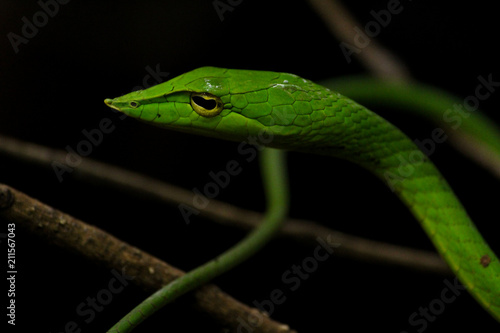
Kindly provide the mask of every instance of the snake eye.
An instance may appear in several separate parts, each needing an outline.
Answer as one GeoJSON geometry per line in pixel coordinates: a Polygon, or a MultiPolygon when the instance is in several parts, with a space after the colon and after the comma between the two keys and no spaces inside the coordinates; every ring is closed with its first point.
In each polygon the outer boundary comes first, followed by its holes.
{"type": "Polygon", "coordinates": [[[202,116],[207,117],[213,117],[217,115],[221,112],[223,108],[223,104],[220,98],[211,94],[207,93],[192,93],[191,98],[191,105],[196,113],[202,116]]]}
{"type": "Polygon", "coordinates": [[[129,106],[132,108],[137,108],[139,105],[139,103],[135,101],[131,101],[130,103],[129,101],[129,106]]]}

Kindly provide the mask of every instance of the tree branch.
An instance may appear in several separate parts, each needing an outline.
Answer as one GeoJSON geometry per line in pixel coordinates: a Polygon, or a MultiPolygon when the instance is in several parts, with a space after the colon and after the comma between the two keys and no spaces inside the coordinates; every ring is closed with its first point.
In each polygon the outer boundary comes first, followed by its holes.
{"type": "MultiPolygon", "coordinates": [[[[316,238],[329,236],[342,245],[335,254],[352,258],[359,260],[401,266],[407,268],[432,272],[439,274],[451,274],[447,266],[436,253],[408,248],[365,239],[336,231],[318,224],[312,221],[289,219],[280,232],[279,236],[302,241],[308,244],[316,244],[316,238]]],[[[182,203],[186,205],[192,205],[193,193],[183,189],[137,173],[86,158],[73,172],[72,176],[128,191],[142,197],[147,197],[176,205],[182,203]]],[[[0,153],[25,161],[47,167],[54,161],[64,163],[66,152],[35,144],[23,142],[15,139],[0,136],[0,153]]],[[[221,224],[250,230],[258,225],[262,218],[262,214],[244,209],[212,199],[207,207],[200,211],[202,215],[221,224]]]]}
{"type": "MultiPolygon", "coordinates": [[[[358,49],[353,55],[359,60],[372,75],[380,79],[388,81],[394,81],[400,83],[411,82],[413,79],[408,69],[405,65],[395,54],[378,43],[375,35],[372,39],[364,34],[364,25],[357,21],[342,4],[340,0],[308,0],[311,6],[329,29],[332,34],[342,43],[346,43],[358,49]],[[365,43],[362,47],[356,44],[356,40],[360,37],[360,33],[364,35],[365,43]]],[[[450,143],[460,152],[491,172],[498,178],[500,174],[500,159],[496,150],[491,147],[487,142],[484,142],[466,133],[463,129],[460,128],[453,131],[449,131],[450,143]]],[[[447,127],[447,124],[440,124],[440,126],[447,127]]],[[[443,113],[447,110],[444,107],[443,113]]],[[[450,104],[450,108],[454,105],[450,104]]]]}
{"type": "Polygon", "coordinates": [[[356,43],[356,37],[359,33],[354,29],[360,29],[363,31],[363,25],[360,25],[343,5],[340,1],[332,0],[308,0],[312,7],[323,21],[333,35],[341,42],[346,43],[361,50],[354,53],[361,63],[376,76],[383,79],[395,81],[406,81],[410,80],[410,76],[409,71],[403,63],[391,52],[380,44],[373,38],[369,39],[361,49],[356,43]]]}
{"type": "MultiPolygon", "coordinates": [[[[87,224],[71,216],[46,205],[8,186],[0,184],[0,217],[31,233],[35,234],[43,239],[64,249],[104,266],[118,270],[127,275],[134,277],[132,281],[147,292],[153,292],[184,274],[184,272],[170,265],[147,253],[124,242],[96,227],[87,224]]],[[[223,292],[214,285],[207,285],[193,292],[195,305],[200,310],[206,313],[226,327],[230,327],[236,331],[240,331],[241,319],[258,318],[259,326],[253,326],[254,332],[269,333],[295,332],[286,325],[275,321],[261,313],[257,309],[246,306],[223,292]]]]}

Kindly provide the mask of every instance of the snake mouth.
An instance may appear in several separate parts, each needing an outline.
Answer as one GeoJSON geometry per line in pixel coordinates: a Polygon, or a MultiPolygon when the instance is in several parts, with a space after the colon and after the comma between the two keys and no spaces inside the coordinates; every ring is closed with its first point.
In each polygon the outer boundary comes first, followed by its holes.
{"type": "Polygon", "coordinates": [[[113,105],[113,99],[110,99],[108,98],[104,100],[104,102],[107,106],[116,110],[121,111],[117,106],[113,105]]]}

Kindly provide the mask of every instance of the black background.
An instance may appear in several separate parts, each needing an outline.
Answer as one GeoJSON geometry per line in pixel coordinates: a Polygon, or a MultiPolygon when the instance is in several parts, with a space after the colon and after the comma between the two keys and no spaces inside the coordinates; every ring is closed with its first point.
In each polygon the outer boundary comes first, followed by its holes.
{"type": "MultiPolygon", "coordinates": [[[[243,1],[220,20],[211,1],[70,1],[15,53],[6,35],[11,32],[21,35],[24,15],[30,20],[42,8],[34,1],[1,0],[0,5],[0,134],[60,149],[76,146],[83,138],[82,130],[96,128],[102,118],[110,118],[116,127],[88,157],[128,168],[189,189],[204,186],[209,180],[209,172],[222,170],[230,159],[240,160],[235,144],[162,130],[129,119],[121,120],[103,104],[104,98],[120,96],[143,84],[148,66],[169,73],[169,78],[204,65],[290,72],[315,80],[367,72],[356,60],[348,65],[336,41],[305,1],[243,1]]],[[[221,288],[246,304],[270,298],[268,293],[277,288],[286,291],[286,302],[276,307],[273,317],[302,332],[383,330],[388,332],[417,331],[407,320],[411,314],[440,296],[445,277],[331,257],[293,293],[281,279],[282,273],[312,254],[313,247],[277,239],[255,258],[215,281],[221,288]]],[[[60,184],[53,171],[2,157],[0,164],[0,181],[70,214],[98,226],[186,271],[197,266],[234,244],[244,233],[195,217],[189,226],[184,223],[177,208],[147,201],[141,197],[73,179],[68,173],[60,184]]],[[[431,1],[403,1],[403,9],[376,38],[403,59],[417,80],[440,87],[463,97],[473,94],[479,75],[499,78],[496,5],[486,1],[448,5],[431,1]]],[[[345,162],[320,157],[289,154],[293,217],[307,218],[355,235],[426,249],[433,249],[425,234],[394,195],[368,173],[345,162]]],[[[17,331],[62,332],[67,321],[79,322],[82,332],[103,331],[146,295],[130,285],[88,324],[74,311],[79,304],[106,287],[113,274],[40,241],[35,237],[17,229],[17,331]]],[[[496,196],[497,180],[445,144],[439,145],[432,157],[493,247],[498,251],[496,196]]],[[[466,294],[461,295],[425,329],[430,332],[472,327],[477,329],[498,328],[498,324],[466,294]]],[[[157,331],[164,325],[186,331],[198,329],[216,332],[223,329],[179,301],[139,327],[136,332],[157,331]]],[[[217,198],[249,209],[264,210],[257,162],[245,164],[242,171],[217,198]]],[[[435,125],[393,110],[377,110],[415,139],[427,139],[435,125]]],[[[361,23],[371,21],[370,11],[386,8],[388,1],[350,2],[348,7],[361,23]]],[[[499,96],[494,94],[480,105],[487,115],[498,122],[499,96]]],[[[6,290],[0,292],[4,301],[6,290]]]]}

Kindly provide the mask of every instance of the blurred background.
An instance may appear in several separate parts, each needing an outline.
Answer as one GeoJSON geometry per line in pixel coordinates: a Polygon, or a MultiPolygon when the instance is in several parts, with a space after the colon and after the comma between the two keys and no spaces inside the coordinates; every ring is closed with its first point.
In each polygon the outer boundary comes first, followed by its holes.
{"type": "MultiPolygon", "coordinates": [[[[306,1],[243,1],[219,16],[212,1],[91,1],[62,3],[36,31],[22,30],[27,20],[32,23],[47,2],[0,0],[0,135],[59,149],[74,148],[84,138],[82,131],[96,129],[103,118],[109,118],[115,127],[87,157],[133,170],[188,189],[201,188],[210,181],[209,172],[222,171],[229,160],[241,160],[236,144],[168,131],[117,116],[102,101],[168,79],[203,65],[291,72],[313,81],[368,72],[357,60],[347,63],[339,44],[306,1]]],[[[196,216],[187,226],[177,208],[97,184],[75,179],[68,172],[60,183],[52,169],[0,156],[0,181],[102,229],[186,271],[219,254],[242,237],[245,233],[196,216]]],[[[324,331],[359,331],[379,329],[389,332],[418,331],[407,322],[410,315],[439,297],[447,277],[333,257],[323,263],[295,292],[286,292],[287,301],[277,307],[272,317],[301,332],[324,331]]],[[[401,0],[403,9],[375,39],[401,58],[416,80],[442,88],[463,98],[474,93],[478,76],[500,78],[497,47],[498,23],[496,7],[493,2],[453,3],[401,0]]],[[[291,217],[310,219],[342,231],[377,240],[431,250],[431,244],[419,226],[393,194],[371,175],[348,163],[327,158],[290,153],[289,158],[292,199],[291,217]],[[333,171],[343,176],[330,178],[333,171]]],[[[18,229],[16,237],[18,270],[16,331],[63,332],[67,321],[78,321],[82,332],[104,331],[147,295],[137,288],[129,286],[87,324],[75,311],[78,305],[107,286],[112,272],[64,252],[18,229]]],[[[280,238],[247,263],[214,281],[225,291],[246,304],[266,299],[274,288],[288,290],[281,277],[284,272],[313,254],[313,247],[280,238]]],[[[438,146],[432,157],[493,247],[499,252],[496,224],[498,220],[497,197],[489,188],[498,188],[498,181],[445,143],[438,146]]],[[[424,329],[429,333],[466,327],[498,328],[498,324],[464,293],[424,329]]],[[[219,325],[180,300],[138,328],[137,332],[157,331],[165,324],[187,331],[225,332],[219,325]]],[[[257,162],[243,164],[243,170],[216,198],[242,207],[261,211],[265,208],[257,162]]],[[[428,139],[435,125],[397,110],[375,109],[400,127],[412,139],[428,139]]],[[[361,25],[374,19],[369,12],[387,8],[388,0],[344,3],[361,25]]],[[[499,124],[500,95],[494,94],[479,105],[486,115],[499,124]]]]}

